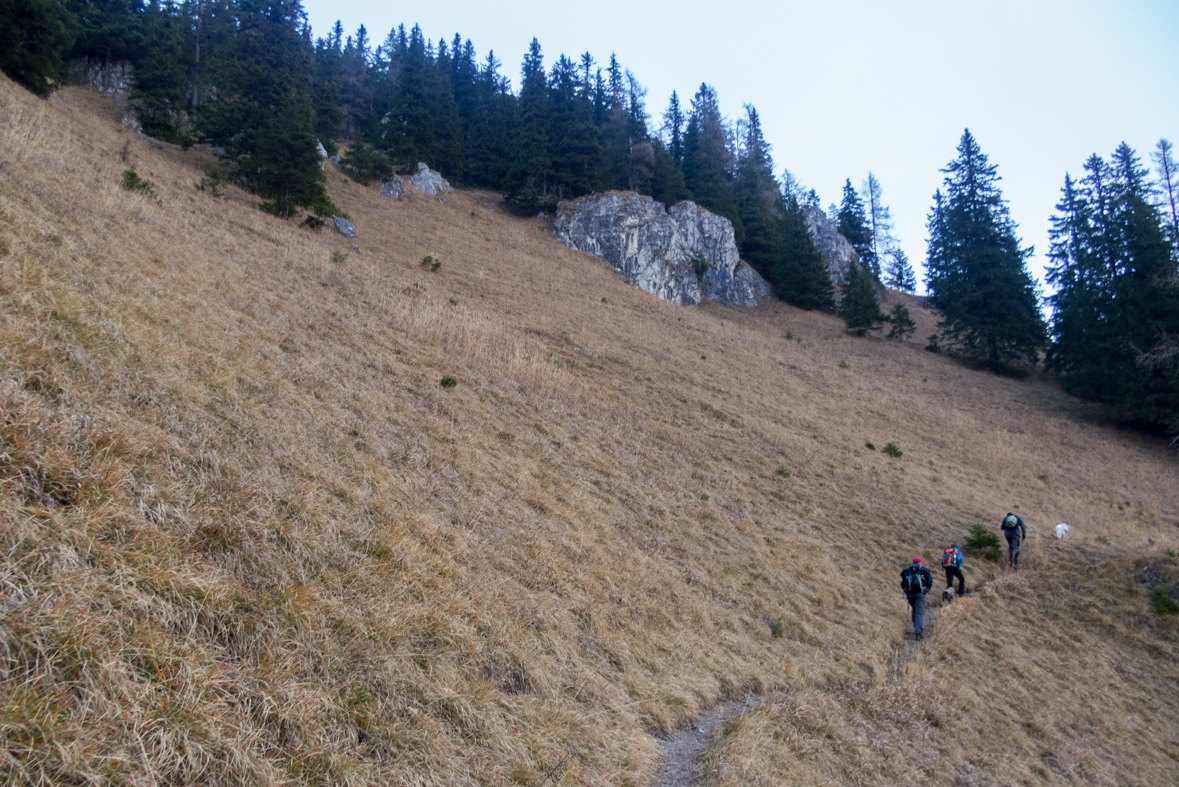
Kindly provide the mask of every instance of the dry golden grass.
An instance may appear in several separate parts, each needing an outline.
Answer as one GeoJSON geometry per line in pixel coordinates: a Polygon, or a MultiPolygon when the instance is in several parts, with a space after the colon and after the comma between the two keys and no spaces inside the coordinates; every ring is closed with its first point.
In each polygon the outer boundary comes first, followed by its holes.
{"type": "Polygon", "coordinates": [[[0,723],[6,784],[644,784],[656,766],[656,739],[726,693],[771,691],[772,700],[719,736],[708,763],[715,784],[892,784],[911,774],[943,783],[1179,783],[1174,620],[1153,615],[1140,588],[1141,561],[1174,583],[1179,486],[1165,445],[1110,428],[1044,380],[994,378],[921,350],[936,318],[912,304],[921,337],[904,343],[845,337],[840,321],[773,303],[749,310],[673,307],[627,286],[606,265],[557,245],[544,225],[503,215],[495,195],[475,192],[395,204],[329,170],[329,192],[359,228],[356,242],[272,218],[236,189],[223,201],[193,189],[210,154],[149,145],[121,129],[111,105],[87,90],[67,89],[43,103],[0,78],[0,547],[0,723]],[[1025,573],[1011,576],[968,563],[968,582],[988,587],[938,616],[927,645],[907,649],[896,574],[913,552],[933,554],[975,522],[991,524],[1014,506],[1042,539],[1059,520],[1074,525],[1071,541],[1043,543],[1025,573]],[[125,167],[152,181],[163,205],[117,187],[125,167]],[[865,449],[864,441],[901,446],[899,460],[865,449]],[[436,273],[418,265],[425,254],[443,262],[436,273]]]}

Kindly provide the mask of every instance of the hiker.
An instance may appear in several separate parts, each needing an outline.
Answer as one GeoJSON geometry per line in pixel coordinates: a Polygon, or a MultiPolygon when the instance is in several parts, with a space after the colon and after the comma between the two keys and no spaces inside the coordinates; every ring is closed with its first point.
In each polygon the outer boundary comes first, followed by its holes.
{"type": "Polygon", "coordinates": [[[914,557],[911,565],[901,572],[901,587],[912,610],[912,619],[916,639],[920,641],[923,637],[923,612],[927,594],[932,587],[932,576],[929,570],[922,565],[922,558],[914,557]]]}
{"type": "Polygon", "coordinates": [[[965,595],[965,583],[963,573],[961,569],[962,561],[962,554],[956,543],[944,551],[941,563],[945,571],[947,589],[952,589],[955,576],[958,581],[958,596],[965,595]]]}
{"type": "Polygon", "coordinates": [[[1009,511],[1001,522],[1001,529],[1007,541],[1009,552],[1009,565],[1013,570],[1017,569],[1020,551],[1020,540],[1026,538],[1026,528],[1022,519],[1009,511]]]}

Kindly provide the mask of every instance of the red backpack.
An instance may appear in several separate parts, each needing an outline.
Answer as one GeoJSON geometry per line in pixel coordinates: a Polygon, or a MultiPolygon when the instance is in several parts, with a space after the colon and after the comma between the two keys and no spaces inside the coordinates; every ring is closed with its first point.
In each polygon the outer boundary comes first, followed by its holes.
{"type": "Polygon", "coordinates": [[[961,564],[961,556],[960,551],[952,547],[945,550],[940,564],[944,567],[959,567],[961,564]]]}

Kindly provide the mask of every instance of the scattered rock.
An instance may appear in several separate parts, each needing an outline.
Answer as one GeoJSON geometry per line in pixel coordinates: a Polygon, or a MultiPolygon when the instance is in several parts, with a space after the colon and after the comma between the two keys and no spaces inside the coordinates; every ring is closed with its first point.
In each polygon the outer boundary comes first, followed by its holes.
{"type": "Polygon", "coordinates": [[[148,141],[149,146],[155,149],[163,149],[163,144],[155,141],[148,141]]]}
{"type": "Polygon", "coordinates": [[[409,198],[406,192],[406,185],[400,176],[394,175],[390,181],[383,183],[380,190],[380,194],[385,197],[398,201],[405,201],[409,198]]]}
{"type": "Polygon", "coordinates": [[[342,164],[342,157],[338,155],[330,157],[331,162],[338,167],[342,164]]]}
{"type": "Polygon", "coordinates": [[[705,299],[718,300],[727,305],[753,306],[770,296],[765,280],[739,258],[731,222],[690,202],[682,202],[667,210],[663,204],[630,191],[591,195],[559,204],[553,235],[566,246],[604,258],[634,285],[670,302],[683,305],[695,305],[705,299]]]}
{"type": "Polygon", "coordinates": [[[319,140],[317,140],[317,153],[320,158],[320,164],[321,170],[324,168],[328,159],[328,154],[325,148],[319,140]]]}
{"type": "Polygon", "coordinates": [[[356,234],[354,226],[347,220],[337,216],[333,216],[333,225],[335,230],[346,237],[351,238],[355,237],[356,234]]]}
{"type": "Polygon", "coordinates": [[[220,157],[226,157],[226,151],[222,147],[218,146],[214,146],[211,151],[216,155],[220,157]]]}
{"type": "Polygon", "coordinates": [[[441,177],[440,173],[430,170],[425,163],[419,162],[417,174],[410,176],[409,182],[419,193],[435,196],[440,192],[449,193],[454,193],[453,189],[447,181],[441,177]]]}
{"type": "Polygon", "coordinates": [[[813,242],[821,255],[830,277],[835,285],[842,285],[845,281],[849,266],[852,260],[858,260],[858,256],[850,242],[839,233],[836,225],[820,207],[807,207],[804,214],[805,221],[813,242]]]}

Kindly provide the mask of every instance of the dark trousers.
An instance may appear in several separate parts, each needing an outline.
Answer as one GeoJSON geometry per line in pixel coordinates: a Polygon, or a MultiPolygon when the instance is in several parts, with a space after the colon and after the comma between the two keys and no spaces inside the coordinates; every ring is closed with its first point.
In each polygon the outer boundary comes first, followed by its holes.
{"type": "Polygon", "coordinates": [[[919,636],[923,633],[923,615],[926,598],[926,593],[908,593],[906,596],[912,611],[912,619],[915,634],[919,636]]]}
{"type": "Polygon", "coordinates": [[[946,587],[949,588],[953,586],[953,581],[955,577],[958,579],[958,595],[963,595],[965,592],[965,585],[964,576],[960,567],[950,566],[944,566],[946,578],[946,587]]]}
{"type": "Polygon", "coordinates": [[[1014,569],[1018,568],[1018,563],[1020,551],[1020,538],[1018,537],[1006,536],[1009,549],[1009,565],[1014,569]]]}

